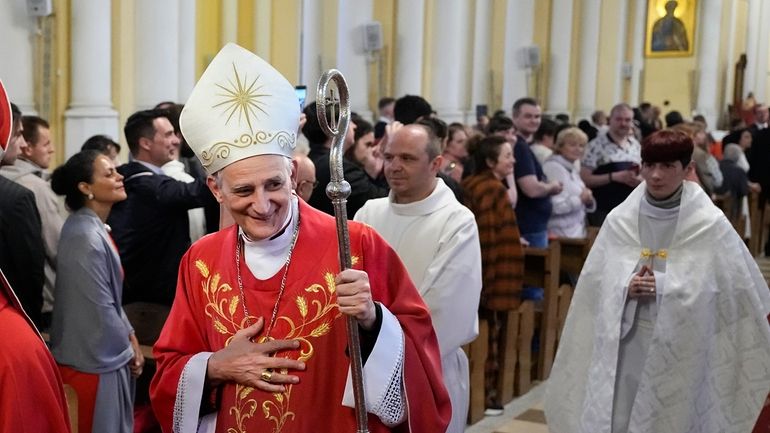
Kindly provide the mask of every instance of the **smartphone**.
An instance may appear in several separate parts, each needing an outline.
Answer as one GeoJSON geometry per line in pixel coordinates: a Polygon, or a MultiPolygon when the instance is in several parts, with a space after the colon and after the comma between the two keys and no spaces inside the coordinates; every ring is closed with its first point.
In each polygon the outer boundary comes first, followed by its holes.
{"type": "Polygon", "coordinates": [[[307,89],[305,85],[299,85],[295,86],[295,92],[299,101],[300,106],[300,110],[303,111],[304,109],[306,99],[307,95],[307,89]]]}
{"type": "Polygon", "coordinates": [[[488,106],[486,105],[476,105],[476,117],[477,121],[481,119],[483,117],[488,115],[488,106]]]}

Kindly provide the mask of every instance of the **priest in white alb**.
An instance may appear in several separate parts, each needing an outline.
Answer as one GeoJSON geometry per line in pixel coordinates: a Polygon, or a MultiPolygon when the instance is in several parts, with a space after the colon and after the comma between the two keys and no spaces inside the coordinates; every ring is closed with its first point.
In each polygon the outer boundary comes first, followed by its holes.
{"type": "Polygon", "coordinates": [[[646,138],[641,150],[643,183],[607,217],[580,275],[547,388],[545,410],[551,433],[744,433],[752,430],[770,388],[770,329],[767,318],[770,308],[770,291],[753,258],[727,219],[698,185],[684,179],[692,167],[693,142],[689,136],[679,131],[663,130],[646,138]]]}
{"type": "Polygon", "coordinates": [[[391,244],[403,262],[429,309],[440,347],[442,369],[452,405],[452,418],[447,433],[462,433],[465,427],[469,403],[469,373],[468,360],[461,347],[475,339],[478,333],[477,313],[482,282],[480,245],[476,221],[471,211],[457,201],[451,190],[437,175],[441,162],[441,142],[427,126],[414,124],[399,128],[383,148],[385,176],[391,189],[388,197],[368,201],[355,215],[355,219],[371,225],[391,244]]]}

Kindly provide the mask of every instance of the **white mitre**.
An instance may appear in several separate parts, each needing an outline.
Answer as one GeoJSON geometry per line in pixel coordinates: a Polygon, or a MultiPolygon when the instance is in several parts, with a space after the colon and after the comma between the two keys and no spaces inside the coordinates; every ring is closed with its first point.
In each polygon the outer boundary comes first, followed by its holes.
{"type": "Polygon", "coordinates": [[[233,43],[228,43],[213,59],[194,88],[180,116],[180,127],[182,133],[208,173],[212,174],[234,162],[257,155],[275,154],[291,157],[296,144],[300,114],[300,108],[293,86],[272,66],[251,52],[233,43]]]}

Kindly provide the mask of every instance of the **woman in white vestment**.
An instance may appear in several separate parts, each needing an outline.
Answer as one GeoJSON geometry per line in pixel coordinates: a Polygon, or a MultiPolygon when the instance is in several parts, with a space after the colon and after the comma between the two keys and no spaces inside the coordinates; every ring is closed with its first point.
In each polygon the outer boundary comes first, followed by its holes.
{"type": "Polygon", "coordinates": [[[609,214],[586,261],[572,301],[546,393],[545,410],[551,433],[686,433],[750,432],[770,388],[770,328],[766,319],[770,309],[770,293],[758,267],[735,230],[698,185],[684,180],[692,167],[693,140],[683,132],[664,130],[649,136],[641,146],[643,184],[609,214]]]}

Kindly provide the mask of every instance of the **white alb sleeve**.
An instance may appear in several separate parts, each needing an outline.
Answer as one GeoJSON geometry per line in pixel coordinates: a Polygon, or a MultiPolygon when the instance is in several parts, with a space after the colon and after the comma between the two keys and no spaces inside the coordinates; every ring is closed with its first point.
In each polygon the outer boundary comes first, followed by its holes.
{"type": "MultiPolygon", "coordinates": [[[[405,347],[403,331],[397,319],[385,306],[381,304],[382,316],[382,324],[374,347],[363,368],[364,389],[367,411],[379,417],[386,426],[393,427],[403,422],[406,418],[406,402],[403,381],[403,368],[405,347]]],[[[349,369],[342,402],[342,406],[355,407],[352,384],[352,376],[349,369]]]]}

